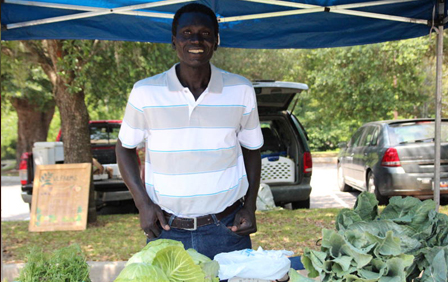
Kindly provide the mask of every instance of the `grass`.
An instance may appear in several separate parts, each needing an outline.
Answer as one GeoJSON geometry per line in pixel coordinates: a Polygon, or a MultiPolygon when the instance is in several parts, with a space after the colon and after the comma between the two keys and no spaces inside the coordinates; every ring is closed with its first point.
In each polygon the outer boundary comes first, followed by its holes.
{"type": "MultiPolygon", "coordinates": [[[[96,224],[89,224],[85,231],[65,231],[34,233],[36,232],[28,232],[28,221],[8,221],[1,224],[2,230],[3,258],[5,263],[15,263],[24,262],[27,255],[33,247],[37,247],[48,253],[60,248],[76,243],[80,245],[88,261],[126,261],[135,253],[141,250],[146,245],[146,240],[139,226],[138,214],[127,214],[125,215],[99,215],[96,224]]],[[[257,212],[258,232],[252,235],[253,248],[257,249],[260,245],[263,249],[283,249],[292,251],[297,255],[301,255],[306,247],[313,249],[318,249],[317,243],[321,236],[322,228],[333,229],[336,216],[340,209],[332,208],[330,209],[286,210],[280,210],[265,212],[257,212]]],[[[448,206],[441,206],[440,212],[448,215],[448,206]]]]}
{"type": "MultiPolygon", "coordinates": [[[[3,259],[5,263],[16,263],[23,262],[31,249],[36,246],[49,253],[57,249],[76,243],[80,245],[88,260],[95,261],[126,261],[135,253],[141,250],[146,245],[146,240],[139,226],[138,214],[128,214],[124,215],[99,215],[96,224],[89,224],[85,231],[60,231],[35,233],[37,232],[28,232],[28,221],[10,221],[2,222],[3,259]]],[[[335,218],[339,209],[312,209],[308,210],[282,210],[266,212],[257,212],[258,233],[252,234],[253,248],[257,249],[259,245],[264,249],[284,249],[293,251],[297,254],[302,254],[305,247],[317,248],[315,243],[321,236],[321,228],[333,228],[335,218]]]]}

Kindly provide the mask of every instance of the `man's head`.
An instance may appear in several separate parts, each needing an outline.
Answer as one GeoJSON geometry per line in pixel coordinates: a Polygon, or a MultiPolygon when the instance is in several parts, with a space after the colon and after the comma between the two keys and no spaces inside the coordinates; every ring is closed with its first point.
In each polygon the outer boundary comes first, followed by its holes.
{"type": "Polygon", "coordinates": [[[176,36],[177,29],[179,21],[179,18],[185,13],[200,13],[205,15],[209,17],[213,23],[213,27],[215,32],[216,37],[218,37],[219,31],[219,26],[216,15],[210,8],[204,5],[196,3],[192,3],[184,6],[177,10],[173,19],[172,26],[172,36],[176,36]]]}
{"type": "Polygon", "coordinates": [[[181,65],[187,65],[191,67],[198,67],[208,65],[209,62],[218,46],[218,23],[214,12],[206,6],[199,4],[191,4],[184,6],[177,11],[174,18],[172,28],[172,44],[180,60],[181,65]]]}

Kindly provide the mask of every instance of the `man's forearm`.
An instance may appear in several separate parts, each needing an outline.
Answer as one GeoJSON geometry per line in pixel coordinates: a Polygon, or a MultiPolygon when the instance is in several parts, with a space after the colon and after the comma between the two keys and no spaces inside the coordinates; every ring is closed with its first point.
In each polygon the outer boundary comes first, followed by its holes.
{"type": "Polygon", "coordinates": [[[252,211],[256,211],[256,200],[259,188],[260,183],[261,171],[261,156],[259,150],[251,150],[242,148],[243,155],[247,177],[249,186],[248,190],[245,196],[245,202],[244,207],[252,211]]]}
{"type": "Polygon", "coordinates": [[[137,208],[139,209],[143,206],[151,204],[152,202],[146,192],[145,186],[140,176],[140,170],[138,162],[138,157],[135,149],[128,149],[123,147],[120,140],[118,140],[116,145],[116,149],[117,163],[123,180],[127,186],[131,193],[133,197],[137,208]]]}

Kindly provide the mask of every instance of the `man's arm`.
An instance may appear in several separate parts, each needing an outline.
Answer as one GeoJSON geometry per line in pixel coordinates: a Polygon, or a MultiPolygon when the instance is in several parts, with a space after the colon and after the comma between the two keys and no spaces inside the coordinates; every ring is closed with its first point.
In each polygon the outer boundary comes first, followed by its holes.
{"type": "Polygon", "coordinates": [[[150,199],[146,191],[145,186],[140,176],[138,161],[138,157],[136,153],[136,149],[128,149],[122,146],[122,142],[118,139],[116,146],[116,151],[117,161],[121,175],[132,195],[137,208],[138,208],[140,217],[140,223],[141,227],[146,234],[148,238],[154,238],[160,236],[160,229],[157,223],[159,221],[161,225],[165,230],[169,230],[169,226],[167,224],[161,208],[150,199]]]}
{"type": "Polygon", "coordinates": [[[249,187],[244,199],[244,205],[240,211],[236,214],[234,222],[234,226],[230,227],[232,231],[240,235],[246,235],[257,232],[257,229],[255,216],[256,206],[256,201],[258,193],[260,183],[261,171],[261,159],[260,150],[251,150],[244,148],[242,148],[243,155],[247,177],[248,179],[249,187]]]}

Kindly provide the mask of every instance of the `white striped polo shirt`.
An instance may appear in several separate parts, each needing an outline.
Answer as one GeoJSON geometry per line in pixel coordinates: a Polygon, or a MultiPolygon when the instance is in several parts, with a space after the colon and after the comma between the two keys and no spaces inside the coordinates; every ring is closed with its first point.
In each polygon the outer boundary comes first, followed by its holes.
{"type": "Polygon", "coordinates": [[[145,182],[146,190],[151,199],[163,209],[178,216],[191,217],[219,213],[246,194],[248,186],[241,146],[250,149],[258,149],[264,144],[260,127],[255,95],[251,82],[241,76],[226,72],[211,65],[211,78],[207,88],[196,101],[189,89],[182,86],[176,75],[175,66],[163,73],[137,82],[130,95],[121,127],[119,137],[124,147],[133,149],[146,138],[145,182]]]}

